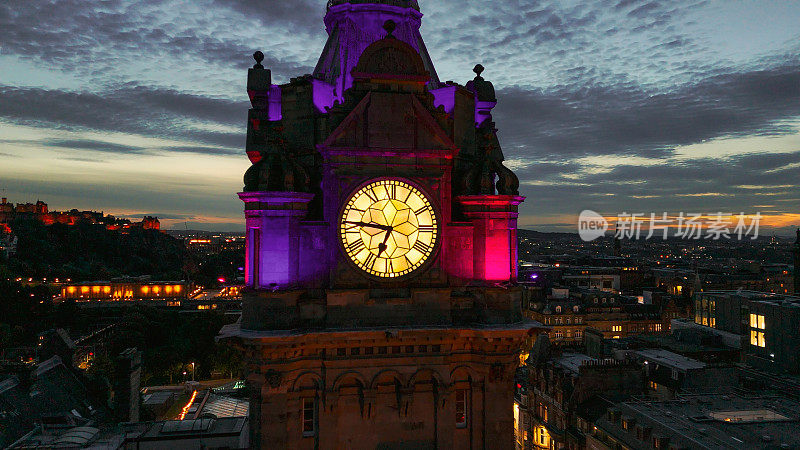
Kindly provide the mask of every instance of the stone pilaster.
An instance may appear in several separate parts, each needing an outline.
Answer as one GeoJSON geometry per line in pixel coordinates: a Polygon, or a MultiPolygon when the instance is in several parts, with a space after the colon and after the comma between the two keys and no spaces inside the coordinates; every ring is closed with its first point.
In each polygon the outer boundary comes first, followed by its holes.
{"type": "Polygon", "coordinates": [[[473,225],[473,247],[474,251],[473,262],[473,278],[479,280],[500,282],[505,281],[516,281],[517,269],[517,231],[518,205],[524,201],[524,197],[508,195],[471,195],[457,197],[464,209],[464,213],[473,225]]]}

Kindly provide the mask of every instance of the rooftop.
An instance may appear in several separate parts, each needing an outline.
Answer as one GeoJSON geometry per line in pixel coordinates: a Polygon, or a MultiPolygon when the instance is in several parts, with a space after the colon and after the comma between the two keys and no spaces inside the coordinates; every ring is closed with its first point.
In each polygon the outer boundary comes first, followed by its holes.
{"type": "Polygon", "coordinates": [[[570,353],[564,353],[563,355],[553,360],[554,365],[565,369],[575,374],[578,374],[580,367],[588,361],[594,361],[595,359],[584,354],[570,353]]]}
{"type": "Polygon", "coordinates": [[[203,418],[190,420],[158,422],[149,427],[138,439],[142,441],[155,440],[161,440],[171,436],[185,436],[187,437],[201,434],[205,437],[211,437],[215,435],[222,436],[229,436],[236,435],[246,432],[247,424],[247,417],[228,417],[215,419],[211,418],[203,418]]]}
{"type": "MultiPolygon", "coordinates": [[[[619,404],[615,407],[624,419],[635,422],[635,427],[649,427],[653,436],[669,437],[671,445],[681,448],[724,449],[759,448],[800,448],[798,413],[800,404],[780,397],[752,396],[731,391],[726,393],[682,395],[671,401],[632,401],[619,404]]],[[[620,422],[611,422],[607,415],[598,421],[598,427],[634,449],[651,449],[652,445],[637,439],[635,429],[624,430],[620,422]]]]}
{"type": "Polygon", "coordinates": [[[800,297],[791,295],[777,294],[765,292],[746,290],[719,290],[717,291],[706,291],[699,294],[704,295],[719,296],[734,295],[746,298],[752,300],[778,300],[785,301],[800,302],[800,297]]]}
{"type": "Polygon", "coordinates": [[[677,369],[683,371],[696,370],[705,368],[707,366],[705,363],[662,349],[647,349],[633,352],[640,356],[647,362],[651,361],[663,366],[677,369]]]}

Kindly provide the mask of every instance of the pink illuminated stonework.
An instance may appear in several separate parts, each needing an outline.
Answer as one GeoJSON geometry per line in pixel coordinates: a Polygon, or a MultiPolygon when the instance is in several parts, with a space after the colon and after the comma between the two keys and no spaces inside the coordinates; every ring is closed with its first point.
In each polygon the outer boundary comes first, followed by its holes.
{"type": "Polygon", "coordinates": [[[513,376],[522,342],[541,328],[521,316],[522,291],[517,285],[517,209],[522,200],[516,175],[502,164],[504,159],[491,112],[497,102],[493,85],[482,77],[483,66],[475,66],[476,77],[464,84],[440,83],[420,34],[422,15],[415,0],[330,0],[325,20],[329,37],[314,74],[291,79],[287,84],[273,86],[270,72],[260,64],[264,57],[258,51],[246,85],[250,101],[246,151],[252,165],[245,175],[242,193],[247,231],[246,281],[240,322],[222,329],[222,337],[241,349],[247,364],[250,393],[251,443],[256,448],[335,449],[342,448],[513,448],[513,376]]]}

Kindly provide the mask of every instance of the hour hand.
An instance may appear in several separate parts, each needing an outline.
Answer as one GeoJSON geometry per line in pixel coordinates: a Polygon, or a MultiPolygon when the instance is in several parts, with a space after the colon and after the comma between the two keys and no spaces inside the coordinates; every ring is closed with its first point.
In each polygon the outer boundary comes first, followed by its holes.
{"type": "Polygon", "coordinates": [[[356,225],[364,227],[368,227],[382,230],[387,231],[392,231],[393,228],[390,226],[383,225],[371,223],[361,222],[345,221],[344,223],[356,225]]]}

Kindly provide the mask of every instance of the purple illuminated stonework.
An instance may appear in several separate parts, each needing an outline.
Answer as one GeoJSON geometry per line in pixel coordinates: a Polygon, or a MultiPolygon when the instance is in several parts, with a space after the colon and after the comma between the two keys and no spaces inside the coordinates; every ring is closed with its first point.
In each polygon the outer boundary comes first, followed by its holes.
{"type": "Polygon", "coordinates": [[[341,101],[345,91],[353,85],[352,71],[356,66],[363,52],[369,45],[385,36],[387,32],[382,28],[387,20],[393,21],[396,25],[393,36],[410,45],[419,53],[426,69],[431,75],[430,85],[435,88],[440,84],[420,32],[422,14],[414,6],[403,6],[404,2],[332,2],[325,17],[325,23],[329,38],[313,74],[315,78],[322,80],[333,86],[336,97],[341,101]]]}
{"type": "Polygon", "coordinates": [[[422,15],[415,0],[331,0],[325,20],[329,37],[313,75],[292,78],[288,84],[275,85],[259,51],[248,74],[247,90],[252,106],[248,115],[247,154],[252,164],[244,176],[245,188],[239,195],[246,208],[247,248],[241,322],[222,329],[222,336],[241,348],[247,362],[253,448],[402,448],[412,442],[415,448],[513,448],[513,374],[521,343],[538,329],[538,325],[524,320],[521,313],[522,293],[517,280],[517,209],[522,200],[517,177],[503,163],[504,158],[491,112],[497,102],[493,85],[482,77],[483,66],[475,66],[476,77],[465,84],[440,83],[419,31],[422,15]]]}

